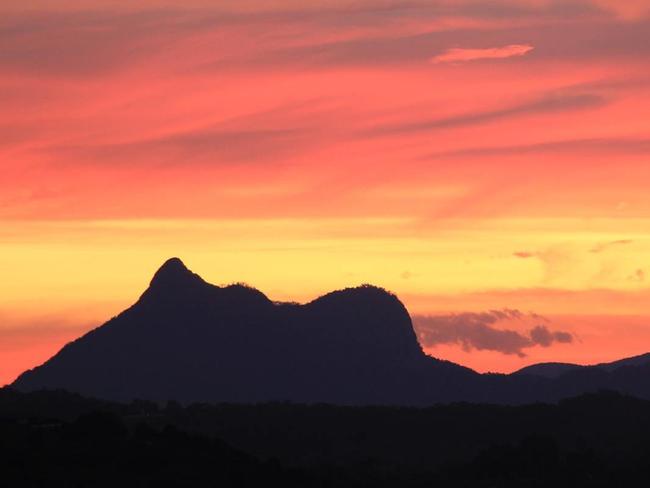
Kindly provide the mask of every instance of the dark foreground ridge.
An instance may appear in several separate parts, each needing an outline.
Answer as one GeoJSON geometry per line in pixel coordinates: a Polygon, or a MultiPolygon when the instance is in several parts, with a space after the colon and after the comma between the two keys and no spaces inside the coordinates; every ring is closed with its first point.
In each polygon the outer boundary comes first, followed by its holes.
{"type": "Polygon", "coordinates": [[[455,401],[514,403],[555,400],[605,388],[650,399],[650,361],[622,361],[617,367],[561,368],[538,367],[512,375],[480,375],[470,369],[425,355],[419,346],[408,312],[397,297],[377,287],[365,286],[332,292],[306,304],[274,303],[258,290],[242,285],[215,287],[187,269],[179,258],[171,258],[155,274],[148,288],[134,305],[105,324],[69,344],[46,363],[21,375],[12,386],[19,390],[63,389],[94,397],[124,402],[134,399],[247,403],[278,401],[356,405],[424,405],[455,401]]]}
{"type": "Polygon", "coordinates": [[[0,470],[4,487],[45,486],[121,487],[231,486],[246,487],[275,486],[303,488],[392,487],[574,487],[646,486],[650,478],[650,402],[610,393],[591,394],[559,402],[518,407],[460,404],[424,408],[313,406],[287,404],[223,405],[198,404],[185,407],[173,402],[162,405],[138,400],[128,405],[90,399],[60,391],[23,394],[7,388],[0,390],[0,470]]]}

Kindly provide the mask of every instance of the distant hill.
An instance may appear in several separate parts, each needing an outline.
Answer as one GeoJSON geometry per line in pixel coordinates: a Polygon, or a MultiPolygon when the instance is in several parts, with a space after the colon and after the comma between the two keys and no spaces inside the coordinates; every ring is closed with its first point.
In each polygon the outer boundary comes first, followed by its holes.
{"type": "Polygon", "coordinates": [[[560,376],[570,371],[574,371],[582,368],[584,366],[568,363],[556,363],[551,362],[547,363],[534,364],[523,368],[511,374],[514,375],[526,375],[535,376],[552,379],[560,376]]]}
{"type": "Polygon", "coordinates": [[[545,374],[481,375],[460,365],[426,356],[418,343],[408,312],[397,297],[379,288],[369,285],[332,292],[306,304],[275,303],[258,290],[243,285],[215,286],[188,270],[178,258],[171,258],[156,272],[148,288],[134,305],[106,323],[67,345],[43,365],[22,374],[13,385],[17,390],[63,389],[102,399],[128,401],[133,399],[248,403],[275,401],[353,405],[424,405],[456,401],[503,403],[522,403],[557,399],[606,388],[648,398],[650,394],[650,363],[622,367],[612,370],[567,367],[562,371],[548,367],[537,368],[545,374]]]}
{"type": "Polygon", "coordinates": [[[641,355],[612,362],[593,365],[581,365],[566,363],[541,363],[528,366],[517,371],[512,374],[519,375],[528,375],[554,379],[559,377],[568,372],[590,370],[588,369],[612,372],[624,367],[632,367],[643,366],[650,363],[650,353],[641,355]]]}

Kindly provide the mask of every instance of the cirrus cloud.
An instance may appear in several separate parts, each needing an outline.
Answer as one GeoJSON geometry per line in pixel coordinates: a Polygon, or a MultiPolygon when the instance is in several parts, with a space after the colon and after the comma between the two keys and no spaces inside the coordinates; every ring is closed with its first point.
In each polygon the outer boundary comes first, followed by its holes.
{"type": "Polygon", "coordinates": [[[514,57],[520,57],[525,55],[534,50],[533,46],[526,44],[514,44],[501,47],[472,49],[460,48],[452,48],[437,56],[431,58],[431,62],[436,64],[443,63],[453,63],[492,59],[504,59],[514,57]]]}

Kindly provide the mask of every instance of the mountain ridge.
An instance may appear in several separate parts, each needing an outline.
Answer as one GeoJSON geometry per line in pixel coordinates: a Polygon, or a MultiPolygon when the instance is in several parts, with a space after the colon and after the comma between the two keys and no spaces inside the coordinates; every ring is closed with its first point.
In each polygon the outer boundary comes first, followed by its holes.
{"type": "Polygon", "coordinates": [[[18,390],[62,389],[103,399],[125,401],[138,398],[159,401],[252,403],[274,401],[352,405],[424,405],[458,401],[514,404],[556,400],[599,389],[612,389],[643,397],[650,397],[650,388],[645,380],[650,364],[635,364],[613,370],[572,368],[555,377],[526,374],[480,374],[461,365],[427,356],[420,346],[408,311],[396,295],[371,285],[333,291],[304,304],[274,302],[257,289],[239,284],[222,287],[210,284],[188,269],[179,258],[171,258],[162,265],[136,303],[102,325],[66,345],[45,363],[20,375],[13,385],[18,390]]]}
{"type": "Polygon", "coordinates": [[[641,366],[650,363],[650,353],[647,353],[639,355],[608,362],[584,365],[571,363],[552,362],[538,363],[527,366],[512,373],[514,375],[531,375],[540,376],[548,378],[556,378],[561,375],[570,371],[592,369],[596,369],[611,372],[624,367],[630,367],[641,366]]]}
{"type": "Polygon", "coordinates": [[[241,285],[214,286],[188,270],[178,258],[171,258],[155,273],[150,285],[136,303],[106,323],[67,345],[48,362],[21,375],[14,384],[19,390],[58,387],[109,399],[128,399],[135,397],[184,400],[239,401],[291,400],[354,403],[365,400],[386,403],[401,384],[394,370],[413,370],[425,358],[413,330],[407,310],[395,296],[379,288],[368,285],[331,292],[305,304],[276,304],[256,289],[241,285]]]}

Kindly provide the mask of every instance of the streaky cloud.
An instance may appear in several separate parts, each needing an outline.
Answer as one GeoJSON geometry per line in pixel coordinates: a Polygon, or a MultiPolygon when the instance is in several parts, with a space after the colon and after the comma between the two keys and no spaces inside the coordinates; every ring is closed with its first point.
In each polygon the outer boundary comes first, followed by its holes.
{"type": "Polygon", "coordinates": [[[620,239],[622,240],[617,240],[604,243],[600,243],[593,247],[590,251],[590,253],[599,254],[606,251],[611,248],[615,246],[628,245],[633,243],[635,241],[628,239],[620,239]]]}
{"type": "Polygon", "coordinates": [[[433,158],[438,159],[448,159],[471,157],[487,157],[563,153],[627,154],[645,154],[650,152],[650,139],[640,138],[628,138],[605,137],[601,138],[573,139],[566,140],[548,141],[529,144],[473,147],[451,151],[433,153],[426,155],[423,159],[433,158]]]}
{"type": "Polygon", "coordinates": [[[526,55],[535,49],[533,46],[526,44],[514,44],[501,47],[472,49],[462,48],[452,48],[439,55],[433,57],[430,61],[435,64],[444,63],[453,63],[483,60],[505,59],[515,57],[520,57],[526,55]]]}
{"type": "Polygon", "coordinates": [[[216,165],[267,162],[276,159],[283,159],[303,150],[311,144],[307,129],[299,128],[275,129],[253,129],[247,130],[215,129],[203,129],[136,141],[88,145],[57,146],[45,150],[55,155],[78,158],[82,158],[89,163],[131,164],[142,165],[155,164],[168,165],[207,164],[216,165]]]}
{"type": "Polygon", "coordinates": [[[602,107],[608,103],[608,99],[598,94],[588,93],[551,93],[535,99],[501,108],[473,113],[465,113],[448,117],[405,122],[378,126],[368,129],[365,134],[372,137],[393,134],[415,133],[440,129],[449,129],[482,124],[515,117],[567,111],[584,110],[602,107]]]}

